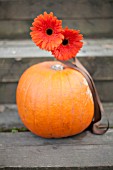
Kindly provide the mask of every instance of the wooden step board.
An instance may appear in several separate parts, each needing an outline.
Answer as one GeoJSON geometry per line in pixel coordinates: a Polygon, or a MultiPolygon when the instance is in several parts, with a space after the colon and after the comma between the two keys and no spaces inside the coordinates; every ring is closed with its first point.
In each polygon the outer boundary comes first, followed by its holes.
{"type": "MultiPolygon", "coordinates": [[[[45,61],[54,60],[54,58],[50,53],[40,49],[34,45],[34,43],[30,40],[17,40],[11,41],[3,40],[5,41],[0,41],[0,102],[1,104],[6,103],[15,103],[15,93],[18,81],[22,73],[29,67],[34,64],[45,61]]],[[[101,99],[104,102],[113,102],[113,97],[112,93],[113,89],[113,39],[85,39],[84,41],[84,45],[80,52],[79,52],[77,56],[82,63],[90,73],[92,76],[94,80],[101,99]]]]}
{"type": "MultiPolygon", "coordinates": [[[[19,117],[17,109],[17,106],[13,104],[12,106],[12,104],[8,104],[2,105],[1,103],[0,108],[0,132],[19,131],[25,131],[27,130],[24,126],[22,122],[19,117]]],[[[103,103],[103,104],[105,111],[105,117],[106,115],[105,119],[102,120],[106,123],[106,116],[109,120],[110,126],[110,128],[113,128],[113,103],[103,103]]]]}
{"type": "MultiPolygon", "coordinates": [[[[71,137],[60,139],[45,139],[37,136],[27,131],[21,121],[18,115],[16,105],[0,105],[0,170],[34,170],[38,169],[45,170],[53,169],[62,170],[71,170],[75,169],[80,170],[97,170],[95,169],[104,170],[113,170],[113,129],[109,129],[107,133],[103,135],[96,135],[92,134],[88,131],[84,131],[84,132],[78,135],[71,137]]],[[[113,127],[113,103],[103,103],[106,113],[106,114],[109,119],[110,123],[110,127],[113,127]]]]}
{"type": "Polygon", "coordinates": [[[94,135],[87,131],[78,135],[72,137],[60,139],[46,139],[36,136],[29,132],[11,133],[0,133],[0,169],[3,170],[34,170],[38,169],[45,170],[75,170],[111,170],[113,169],[113,129],[109,129],[109,130],[106,134],[99,136],[101,135],[94,135]]]}
{"type": "Polygon", "coordinates": [[[46,0],[48,1],[43,0],[39,1],[35,0],[0,0],[0,38],[30,38],[29,34],[31,25],[32,25],[33,20],[37,15],[41,14],[45,11],[50,12],[54,12],[54,13],[58,18],[63,20],[63,27],[67,26],[74,29],[80,29],[84,36],[89,37],[113,37],[113,0],[78,0],[59,0],[55,1],[51,0],[46,0]]]}

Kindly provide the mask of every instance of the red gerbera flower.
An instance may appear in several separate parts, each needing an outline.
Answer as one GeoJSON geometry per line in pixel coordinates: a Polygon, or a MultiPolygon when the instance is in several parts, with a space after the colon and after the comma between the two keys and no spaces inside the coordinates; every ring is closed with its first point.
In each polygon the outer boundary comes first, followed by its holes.
{"type": "Polygon", "coordinates": [[[79,51],[82,46],[83,46],[83,42],[80,41],[84,38],[83,37],[82,34],[79,34],[80,31],[78,30],[68,29],[68,27],[66,27],[62,32],[62,33],[64,36],[64,38],[62,42],[58,47],[53,50],[52,49],[52,53],[57,59],[62,60],[68,60],[76,56],[76,55],[79,51]]]}
{"type": "Polygon", "coordinates": [[[35,18],[33,24],[32,22],[33,27],[29,28],[33,31],[30,34],[32,38],[32,39],[35,43],[38,46],[42,49],[44,49],[50,51],[54,49],[54,48],[59,46],[62,42],[62,39],[65,37],[61,34],[62,28],[62,21],[57,19],[57,17],[53,16],[53,13],[47,14],[45,11],[43,15],[42,14],[36,17],[38,18],[35,18]]]}

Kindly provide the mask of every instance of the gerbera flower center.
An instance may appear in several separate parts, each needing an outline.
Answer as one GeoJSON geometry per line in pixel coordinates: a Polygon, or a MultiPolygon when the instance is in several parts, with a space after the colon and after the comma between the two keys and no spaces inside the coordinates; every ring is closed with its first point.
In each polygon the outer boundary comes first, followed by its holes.
{"type": "Polygon", "coordinates": [[[64,39],[62,43],[63,45],[67,45],[69,43],[68,39],[64,39]]]}
{"type": "Polygon", "coordinates": [[[51,28],[48,28],[46,31],[47,35],[52,35],[53,31],[51,28]]]}

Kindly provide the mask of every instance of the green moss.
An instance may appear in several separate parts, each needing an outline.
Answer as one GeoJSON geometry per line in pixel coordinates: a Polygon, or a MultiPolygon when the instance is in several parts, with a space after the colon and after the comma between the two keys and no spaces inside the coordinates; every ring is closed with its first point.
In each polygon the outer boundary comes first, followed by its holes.
{"type": "Polygon", "coordinates": [[[0,132],[13,132],[11,133],[23,132],[30,131],[25,127],[17,128],[19,127],[8,128],[8,129],[4,127],[5,128],[0,128],[0,132]]]}
{"type": "Polygon", "coordinates": [[[16,129],[12,129],[11,132],[14,133],[18,132],[18,130],[16,129]]]}

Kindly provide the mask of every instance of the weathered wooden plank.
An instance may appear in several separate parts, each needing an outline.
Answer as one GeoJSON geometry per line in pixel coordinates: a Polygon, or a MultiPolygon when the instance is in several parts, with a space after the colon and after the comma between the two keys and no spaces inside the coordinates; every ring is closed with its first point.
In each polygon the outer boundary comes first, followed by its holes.
{"type": "Polygon", "coordinates": [[[41,13],[42,13],[45,11],[49,12],[53,11],[57,17],[58,16],[60,18],[80,18],[78,19],[85,18],[106,18],[113,17],[113,0],[94,0],[96,1],[90,0],[73,0],[67,1],[69,0],[62,1],[64,0],[59,0],[55,1],[51,0],[46,1],[44,0],[38,1],[40,0],[4,0],[0,0],[0,19],[32,19],[41,13]]]}
{"type": "MultiPolygon", "coordinates": [[[[0,94],[0,103],[14,103],[15,101],[15,92],[17,84],[18,81],[21,75],[24,71],[26,69],[30,66],[36,63],[49,60],[54,60],[53,56],[49,53],[42,50],[40,50],[30,41],[0,41],[0,94]]],[[[111,92],[113,89],[113,40],[111,39],[103,40],[105,39],[99,40],[87,40],[87,38],[84,42],[84,46],[78,55],[79,59],[90,73],[95,81],[98,90],[102,101],[113,101],[113,97],[111,92]]]]}
{"type": "MultiPolygon", "coordinates": [[[[0,103],[2,104],[6,103],[4,104],[11,103],[11,104],[15,103],[15,99],[17,84],[17,82],[10,83],[6,82],[7,83],[0,83],[0,103]]],[[[97,88],[97,90],[99,94],[100,98],[102,102],[113,102],[113,97],[112,93],[113,89],[113,81],[95,81],[95,84],[97,88]]]]}
{"type": "Polygon", "coordinates": [[[1,41],[0,50],[0,58],[4,58],[2,59],[9,58],[14,58],[18,60],[22,58],[26,58],[39,57],[37,58],[44,57],[44,58],[48,57],[52,59],[53,57],[50,52],[48,52],[44,50],[39,49],[31,40],[29,42],[29,40],[27,41],[22,40],[18,41],[1,41]]]}
{"type": "Polygon", "coordinates": [[[50,146],[54,145],[58,145],[62,146],[64,145],[68,147],[69,146],[76,145],[74,146],[89,145],[101,145],[105,146],[109,145],[113,145],[113,129],[111,128],[103,135],[95,135],[89,132],[90,131],[85,131],[82,133],[78,135],[76,135],[69,137],[57,139],[51,139],[43,138],[33,134],[34,133],[28,132],[18,133],[12,133],[8,132],[4,133],[5,132],[0,133],[0,147],[3,146],[7,147],[11,147],[16,146],[14,147],[34,146],[45,146],[50,145],[50,146]],[[6,138],[7,136],[7,140],[5,140],[6,138]],[[11,143],[10,141],[11,139],[11,143]],[[26,140],[27,139],[29,140],[26,140]]]}
{"type": "Polygon", "coordinates": [[[91,18],[87,19],[87,18],[83,20],[82,19],[80,20],[73,19],[67,20],[63,20],[63,26],[66,27],[64,26],[69,26],[69,28],[73,29],[77,29],[81,31],[82,34],[86,37],[95,38],[99,37],[100,38],[106,37],[106,38],[108,37],[109,38],[113,37],[113,32],[112,34],[113,26],[113,20],[112,18],[94,19],[89,19],[91,18]]]}
{"type": "MultiPolygon", "coordinates": [[[[31,58],[10,58],[0,59],[0,82],[6,83],[9,82],[17,82],[24,71],[29,67],[40,62],[52,60],[54,60],[54,58],[52,57],[37,57],[33,58],[35,57],[31,58]]],[[[92,76],[95,81],[108,81],[112,80],[113,82],[113,57],[106,57],[108,56],[101,58],[103,57],[89,57],[86,56],[82,57],[78,57],[78,58],[85,67],[89,72],[92,76]]]]}
{"type": "MultiPolygon", "coordinates": [[[[24,57],[28,58],[35,57],[52,57],[51,53],[47,52],[44,50],[39,49],[31,40],[2,40],[4,41],[0,41],[0,58],[20,58],[24,57]]],[[[101,57],[105,56],[106,57],[112,57],[113,55],[113,39],[85,39],[84,37],[84,44],[82,48],[78,54],[77,56],[83,57],[84,56],[97,57],[101,57]]]]}
{"type": "Polygon", "coordinates": [[[0,103],[15,103],[15,95],[16,93],[17,83],[0,83],[0,103]]]}
{"type": "MultiPolygon", "coordinates": [[[[32,41],[28,40],[23,40],[21,41],[0,41],[0,82],[17,82],[24,70],[28,68],[30,66],[37,63],[45,61],[54,60],[54,57],[50,54],[52,53],[47,52],[36,47],[32,41]]],[[[83,48],[81,50],[77,55],[80,60],[92,76],[94,80],[113,80],[113,40],[111,39],[104,39],[98,40],[100,39],[93,40],[89,39],[85,39],[83,48]]]]}
{"type": "Polygon", "coordinates": [[[8,38],[13,39],[28,38],[30,38],[29,31],[30,33],[30,28],[32,21],[22,21],[18,20],[20,21],[15,21],[13,20],[9,21],[1,20],[0,23],[0,38],[3,39],[10,39],[8,38]]]}
{"type": "MultiPolygon", "coordinates": [[[[68,19],[63,20],[63,27],[67,26],[74,29],[78,29],[82,31],[80,32],[86,37],[94,38],[97,37],[105,37],[109,38],[113,37],[113,18],[94,19],[90,19],[91,18],[87,19],[68,19]]],[[[0,38],[4,39],[8,39],[8,38],[12,39],[21,38],[30,38],[29,34],[31,25],[32,25],[33,20],[0,20],[0,38]]]]}
{"type": "Polygon", "coordinates": [[[19,79],[22,73],[29,67],[35,64],[38,64],[40,62],[52,60],[51,61],[55,58],[51,57],[38,57],[36,58],[15,58],[5,59],[7,58],[3,59],[0,59],[0,82],[4,82],[5,83],[9,82],[9,83],[13,82],[17,82],[19,79]]]}
{"type": "Polygon", "coordinates": [[[113,89],[113,81],[107,81],[109,82],[105,81],[99,81],[101,82],[97,81],[96,80],[95,84],[98,92],[101,100],[104,101],[108,102],[113,101],[113,97],[112,93],[113,89]]]}
{"type": "Polygon", "coordinates": [[[21,130],[25,127],[24,126],[22,122],[19,117],[17,109],[17,106],[13,104],[11,105],[0,105],[0,132],[7,131],[12,131],[13,129],[17,129],[21,130]]]}
{"type": "MultiPolygon", "coordinates": [[[[1,166],[0,169],[5,170],[7,166],[7,170],[15,170],[22,169],[20,170],[26,169],[35,170],[40,168],[43,170],[52,169],[52,170],[56,169],[59,170],[66,169],[70,170],[75,168],[77,170],[93,170],[97,169],[102,170],[112,170],[113,166],[112,160],[113,156],[113,146],[108,146],[103,148],[103,146],[94,145],[84,146],[63,146],[54,146],[54,143],[53,146],[28,146],[20,147],[14,148],[16,147],[11,147],[1,148],[0,151],[1,152],[0,161],[1,166]]],[[[27,140],[27,138],[24,139],[27,140]]]]}
{"type": "MultiPolygon", "coordinates": [[[[4,104],[6,105],[1,104],[0,107],[0,132],[11,131],[13,130],[11,129],[16,129],[20,131],[26,130],[22,122],[19,117],[17,109],[17,106],[14,104],[4,104]]],[[[110,127],[113,128],[113,103],[103,103],[104,109],[105,109],[105,113],[108,119],[109,119],[110,127]]]]}
{"type": "Polygon", "coordinates": [[[109,130],[105,135],[101,136],[94,135],[88,132],[83,133],[79,135],[73,137],[61,139],[46,139],[40,138],[28,132],[24,133],[0,133],[0,169],[6,168],[11,170],[12,169],[21,169],[28,168],[34,169],[39,168],[48,169],[52,168],[53,169],[74,169],[74,168],[78,170],[84,169],[91,170],[96,168],[98,169],[105,170],[112,170],[113,166],[113,130],[109,130]]]}
{"type": "MultiPolygon", "coordinates": [[[[105,81],[109,80],[107,81],[113,80],[113,57],[104,57],[104,55],[103,53],[103,57],[91,57],[93,56],[89,57],[78,57],[78,58],[88,71],[91,75],[94,81],[102,81],[106,80],[105,81]]],[[[103,82],[99,82],[101,83],[103,82]]]]}

